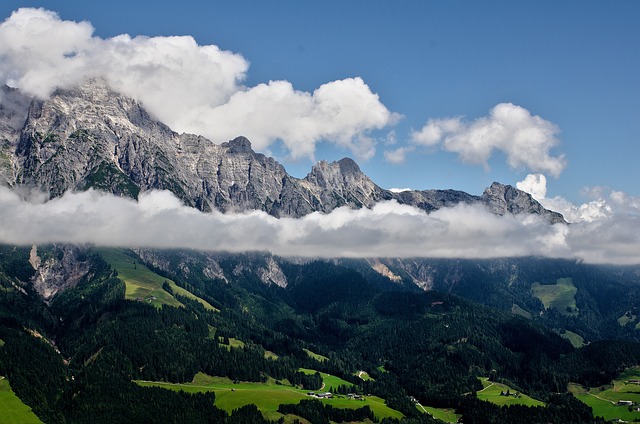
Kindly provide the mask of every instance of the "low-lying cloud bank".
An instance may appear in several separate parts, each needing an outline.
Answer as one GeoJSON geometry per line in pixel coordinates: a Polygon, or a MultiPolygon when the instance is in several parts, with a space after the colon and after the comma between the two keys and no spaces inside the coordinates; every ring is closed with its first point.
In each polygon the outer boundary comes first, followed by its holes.
{"type": "Polygon", "coordinates": [[[89,78],[104,77],[114,89],[142,102],[149,112],[176,131],[199,134],[219,143],[243,134],[251,139],[255,149],[266,152],[272,143],[280,139],[292,158],[313,157],[317,142],[328,141],[350,150],[360,159],[367,159],[375,155],[375,143],[369,132],[394,124],[400,116],[389,111],[364,81],[358,77],[327,82],[312,92],[295,90],[289,81],[271,81],[251,87],[243,86],[250,63],[240,54],[223,50],[215,45],[199,45],[192,36],[153,37],[121,35],[110,38],[96,37],[91,23],[62,20],[55,12],[32,8],[21,8],[0,24],[0,82],[41,98],[46,98],[57,88],[67,88],[81,83],[89,78]]]}
{"type": "Polygon", "coordinates": [[[536,216],[495,216],[480,206],[459,205],[428,214],[413,207],[398,204],[394,201],[379,203],[371,209],[353,210],[341,207],[329,214],[313,213],[300,219],[286,218],[278,219],[258,211],[235,214],[203,213],[183,205],[172,193],[165,191],[146,192],[136,201],[94,191],[68,194],[45,203],[42,196],[25,197],[7,188],[0,188],[0,242],[14,244],[72,243],[105,246],[173,248],[237,252],[246,251],[267,251],[284,256],[325,257],[410,257],[483,258],[525,256],[530,255],[580,259],[589,262],[621,264],[640,264],[640,213],[611,214],[597,220],[577,222],[569,226],[561,224],[550,225],[536,216]]]}

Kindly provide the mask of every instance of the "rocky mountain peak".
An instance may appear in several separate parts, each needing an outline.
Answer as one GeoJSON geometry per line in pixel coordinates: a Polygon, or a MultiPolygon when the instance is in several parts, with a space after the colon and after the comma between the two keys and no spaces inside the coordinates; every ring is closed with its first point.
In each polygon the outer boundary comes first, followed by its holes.
{"type": "Polygon", "coordinates": [[[243,136],[239,136],[234,139],[222,144],[222,147],[226,147],[230,153],[234,154],[239,153],[254,153],[251,146],[251,142],[247,138],[243,136]]]}
{"type": "Polygon", "coordinates": [[[360,174],[364,175],[357,164],[353,159],[346,157],[341,159],[337,162],[341,172],[344,175],[356,175],[360,174]]]}
{"type": "Polygon", "coordinates": [[[563,221],[562,216],[548,211],[528,195],[512,187],[495,183],[480,197],[453,190],[430,190],[393,193],[377,186],[350,157],[335,162],[319,161],[304,179],[294,178],[274,159],[253,151],[249,139],[241,136],[219,145],[201,136],[177,133],[148,114],[140,103],[113,90],[104,79],[95,78],[80,86],[55,91],[48,100],[31,100],[16,90],[5,88],[0,93],[0,135],[9,134],[0,146],[0,181],[10,185],[24,185],[48,191],[52,197],[59,196],[66,191],[93,188],[128,197],[136,197],[140,191],[155,189],[170,190],[187,205],[206,211],[216,209],[222,211],[262,210],[276,217],[286,216],[299,217],[315,211],[329,212],[338,207],[370,207],[379,201],[395,199],[399,202],[430,211],[460,203],[483,203],[494,213],[536,213],[551,217],[554,222],[563,221]]]}
{"type": "Polygon", "coordinates": [[[510,185],[505,185],[497,182],[493,182],[490,187],[485,190],[481,197],[487,204],[492,213],[503,215],[508,212],[513,214],[526,213],[531,213],[546,216],[551,223],[566,222],[561,214],[547,210],[528,193],[518,189],[510,185]]]}

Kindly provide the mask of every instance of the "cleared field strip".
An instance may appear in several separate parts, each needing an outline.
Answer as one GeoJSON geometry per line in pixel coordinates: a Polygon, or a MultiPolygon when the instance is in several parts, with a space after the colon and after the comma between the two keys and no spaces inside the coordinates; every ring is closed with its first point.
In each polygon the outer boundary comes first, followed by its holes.
{"type": "Polygon", "coordinates": [[[125,298],[132,300],[140,300],[151,304],[160,308],[163,304],[179,307],[184,306],[175,297],[163,289],[163,284],[166,282],[174,293],[197,301],[203,305],[206,309],[217,311],[212,305],[179,286],[173,281],[155,273],[135,258],[127,254],[124,250],[115,248],[102,248],[97,251],[108,264],[118,272],[118,277],[124,281],[126,285],[126,289],[125,298]]]}

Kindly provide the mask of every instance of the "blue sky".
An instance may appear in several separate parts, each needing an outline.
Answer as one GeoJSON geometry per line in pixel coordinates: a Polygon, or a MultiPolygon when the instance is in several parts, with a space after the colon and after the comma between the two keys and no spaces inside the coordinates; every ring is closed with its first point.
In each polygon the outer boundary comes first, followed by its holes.
{"type": "MultiPolygon", "coordinates": [[[[375,156],[357,159],[363,171],[382,187],[453,188],[479,195],[493,180],[515,185],[530,173],[541,172],[547,176],[548,197],[559,195],[578,204],[586,199],[581,196],[584,187],[603,186],[639,197],[640,116],[640,3],[635,1],[529,1],[525,2],[427,1],[220,2],[195,1],[175,2],[127,1],[96,2],[76,1],[4,1],[0,5],[0,15],[4,21],[17,7],[42,7],[57,12],[62,20],[92,22],[95,36],[105,39],[121,34],[155,36],[192,35],[200,46],[213,44],[244,57],[250,64],[242,83],[249,88],[273,80],[287,80],[298,91],[311,92],[331,81],[360,77],[387,110],[403,116],[399,121],[366,132],[375,144],[375,156]],[[486,163],[464,163],[458,154],[437,146],[423,147],[411,142],[411,132],[420,130],[428,121],[461,116],[467,125],[488,115],[496,105],[509,102],[556,126],[559,143],[547,152],[556,158],[563,154],[566,164],[557,177],[521,164],[514,169],[506,164],[508,153],[494,149],[486,163]],[[403,164],[392,164],[383,152],[410,147],[403,164]],[[395,145],[388,145],[389,132],[395,133],[395,145]]],[[[306,156],[295,161],[287,158],[288,149],[275,142],[267,147],[295,176],[303,177],[313,164],[306,156]]],[[[327,142],[316,142],[314,158],[332,160],[355,155],[352,150],[327,142]]]]}

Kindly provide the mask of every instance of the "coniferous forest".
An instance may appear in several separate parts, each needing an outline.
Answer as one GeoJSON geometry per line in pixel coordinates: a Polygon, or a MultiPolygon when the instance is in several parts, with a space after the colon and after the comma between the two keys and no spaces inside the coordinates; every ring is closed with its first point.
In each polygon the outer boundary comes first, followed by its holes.
{"type": "MultiPolygon", "coordinates": [[[[85,255],[91,269],[76,286],[59,292],[47,304],[33,289],[28,247],[2,246],[0,264],[0,374],[7,377],[15,394],[46,423],[186,422],[235,423],[267,422],[256,406],[249,405],[228,413],[216,407],[214,392],[194,393],[142,386],[137,381],[190,383],[198,372],[245,382],[264,382],[272,378],[313,392],[322,389],[321,375],[300,371],[307,368],[339,377],[354,386],[323,388],[338,393],[352,392],[378,396],[405,417],[398,419],[376,417],[369,407],[344,410],[312,400],[280,405],[278,411],[314,423],[344,422],[429,423],[436,420],[416,408],[416,404],[455,409],[465,423],[542,422],[584,423],[597,421],[590,408],[566,392],[569,382],[590,386],[606,384],[626,368],[640,363],[640,344],[634,341],[596,340],[579,349],[537,321],[437,291],[426,292],[383,285],[352,268],[325,261],[281,265],[290,284],[285,288],[260,283],[249,273],[237,273],[237,281],[224,282],[195,273],[192,279],[154,269],[219,309],[208,309],[192,298],[173,293],[183,306],[155,306],[125,297],[125,284],[97,251],[89,249],[85,255]],[[479,377],[488,377],[546,403],[541,407],[514,406],[502,407],[477,399],[476,393],[483,389],[479,377]],[[243,348],[229,348],[225,343],[230,337],[243,341],[243,348]],[[364,380],[354,374],[366,369],[371,378],[364,380]],[[324,356],[326,360],[315,359],[308,351],[324,356]]],[[[220,265],[231,270],[246,258],[229,255],[220,265]]],[[[173,292],[167,283],[163,290],[173,292]]]]}

